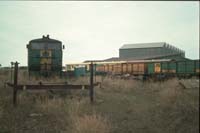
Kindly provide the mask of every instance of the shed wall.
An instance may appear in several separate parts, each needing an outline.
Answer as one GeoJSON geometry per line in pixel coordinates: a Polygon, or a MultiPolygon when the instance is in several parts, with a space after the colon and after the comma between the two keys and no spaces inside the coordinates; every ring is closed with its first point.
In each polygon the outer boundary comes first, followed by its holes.
{"type": "Polygon", "coordinates": [[[126,58],[137,57],[141,57],[154,56],[164,54],[162,53],[166,51],[162,50],[164,49],[159,47],[157,48],[143,48],[127,49],[120,49],[119,52],[120,55],[118,56],[121,58],[126,58]]]}
{"type": "MultiPolygon", "coordinates": [[[[171,54],[179,54],[179,56],[175,56],[176,59],[177,57],[177,59],[185,57],[185,54],[181,54],[176,51],[176,50],[165,47],[158,47],[154,48],[139,48],[123,49],[119,49],[119,57],[122,58],[130,58],[141,59],[149,57],[164,56],[169,56],[171,54]]],[[[171,58],[173,57],[168,57],[171,58]]]]}

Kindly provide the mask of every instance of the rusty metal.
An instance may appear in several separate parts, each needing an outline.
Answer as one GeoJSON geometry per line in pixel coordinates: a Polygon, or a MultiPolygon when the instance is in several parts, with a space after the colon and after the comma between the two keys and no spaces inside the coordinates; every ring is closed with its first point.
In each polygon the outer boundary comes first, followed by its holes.
{"type": "MultiPolygon", "coordinates": [[[[15,85],[11,83],[7,83],[8,86],[13,87],[18,90],[60,90],[75,89],[91,89],[91,85],[79,85],[69,84],[65,85],[59,84],[55,84],[51,85],[53,84],[46,85],[40,84],[42,85],[20,85],[20,84],[16,86],[15,85]]],[[[92,85],[94,86],[92,87],[100,85],[100,83],[96,83],[92,85]]]]}
{"type": "Polygon", "coordinates": [[[15,62],[14,65],[14,83],[10,82],[6,83],[8,86],[13,87],[13,104],[16,105],[17,103],[17,93],[18,91],[27,90],[61,90],[78,89],[88,89],[89,91],[90,101],[93,102],[94,88],[96,86],[101,86],[101,83],[99,82],[94,83],[93,80],[93,63],[90,64],[90,85],[82,85],[68,84],[67,82],[61,83],[42,83],[41,81],[37,84],[18,84],[18,62],[15,62]]]}

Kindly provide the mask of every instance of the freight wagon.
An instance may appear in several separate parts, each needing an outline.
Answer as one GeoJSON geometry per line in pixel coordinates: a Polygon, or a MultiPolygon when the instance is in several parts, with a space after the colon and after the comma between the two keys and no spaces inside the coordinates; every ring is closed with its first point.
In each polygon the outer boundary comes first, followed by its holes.
{"type": "MultiPolygon", "coordinates": [[[[150,67],[149,63],[152,63],[154,69],[154,67],[153,63],[154,63],[158,61],[161,62],[166,62],[171,60],[137,60],[135,61],[127,61],[119,62],[115,62],[111,64],[108,63],[102,64],[98,66],[97,65],[96,71],[103,71],[107,72],[111,74],[117,75],[126,74],[130,74],[136,76],[141,75],[148,74],[148,67],[150,67]]],[[[158,69],[157,66],[156,68],[158,69]]],[[[156,71],[158,71],[157,69],[156,71]]]]}
{"type": "MultiPolygon", "coordinates": [[[[161,78],[170,77],[175,77],[173,76],[182,77],[199,76],[200,72],[200,67],[199,60],[193,60],[177,61],[169,59],[162,59],[158,60],[143,60],[127,61],[123,61],[103,62],[94,62],[94,69],[95,75],[125,75],[127,74],[135,76],[140,76],[152,78],[163,77],[161,78]]],[[[89,75],[89,64],[91,63],[77,63],[75,64],[67,64],[66,66],[66,72],[74,76],[82,76],[89,75]]]]}
{"type": "Polygon", "coordinates": [[[176,61],[162,62],[148,63],[148,75],[162,74],[167,76],[171,76],[186,77],[195,76],[199,76],[200,72],[199,60],[186,60],[184,61],[176,61]]]}
{"type": "Polygon", "coordinates": [[[136,76],[142,75],[143,76],[153,77],[162,75],[166,77],[177,76],[181,77],[192,76],[199,76],[200,72],[200,67],[199,60],[190,60],[180,61],[176,61],[169,59],[164,59],[160,60],[146,60],[128,61],[120,62],[108,63],[104,63],[97,65],[96,70],[96,72],[106,72],[107,74],[118,75],[128,74],[136,76]]]}
{"type": "MultiPolygon", "coordinates": [[[[88,63],[67,63],[65,69],[66,73],[72,77],[73,76],[77,77],[80,76],[85,76],[90,74],[90,62],[88,63]]],[[[112,71],[115,70],[115,74],[117,72],[119,73],[120,71],[118,72],[118,69],[116,69],[117,64],[114,62],[94,62],[93,69],[94,74],[97,75],[114,74],[112,71]],[[115,69],[112,67],[115,66],[115,69]]],[[[117,63],[121,63],[123,62],[119,62],[117,63]]]]}

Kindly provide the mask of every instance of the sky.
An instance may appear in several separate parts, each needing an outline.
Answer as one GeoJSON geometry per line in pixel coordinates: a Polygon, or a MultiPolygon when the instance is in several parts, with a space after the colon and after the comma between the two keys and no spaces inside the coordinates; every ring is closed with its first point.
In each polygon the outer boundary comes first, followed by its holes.
{"type": "Polygon", "coordinates": [[[108,1],[30,1],[0,1],[0,63],[3,66],[10,66],[10,61],[16,61],[20,62],[20,65],[27,65],[27,50],[26,45],[33,39],[40,38],[44,35],[50,34],[50,38],[60,40],[65,45],[65,49],[63,51],[63,65],[68,62],[81,62],[85,60],[92,60],[105,59],[119,56],[119,48],[124,44],[156,42],[166,42],[185,51],[187,58],[195,59],[199,59],[199,2],[179,1],[175,2],[171,1],[108,1]]]}

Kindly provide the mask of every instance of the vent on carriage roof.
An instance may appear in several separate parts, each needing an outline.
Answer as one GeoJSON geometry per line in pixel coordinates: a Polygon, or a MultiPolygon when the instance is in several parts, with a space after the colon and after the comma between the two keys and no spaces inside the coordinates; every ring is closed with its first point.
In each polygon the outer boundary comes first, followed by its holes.
{"type": "Polygon", "coordinates": [[[51,39],[49,35],[45,36],[43,34],[42,38],[34,39],[29,42],[29,43],[36,42],[45,42],[43,41],[48,42],[52,43],[51,42],[53,43],[58,42],[56,43],[61,43],[61,41],[55,39],[51,39]]]}

